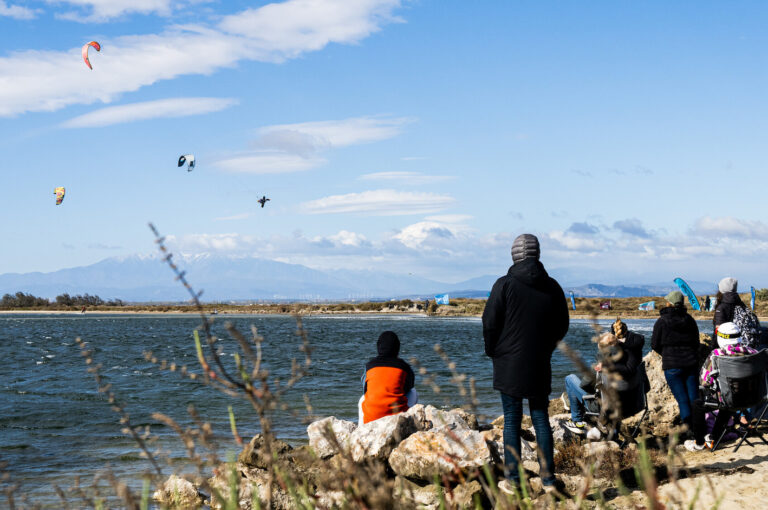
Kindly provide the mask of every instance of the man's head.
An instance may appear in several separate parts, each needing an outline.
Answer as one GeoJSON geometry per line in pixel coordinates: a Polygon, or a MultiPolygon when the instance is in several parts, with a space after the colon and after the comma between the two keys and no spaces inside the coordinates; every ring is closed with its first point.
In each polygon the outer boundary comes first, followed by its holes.
{"type": "Polygon", "coordinates": [[[732,292],[737,292],[738,281],[731,277],[726,277],[721,280],[718,285],[718,289],[721,293],[732,292]]]}
{"type": "Polygon", "coordinates": [[[514,264],[526,259],[531,258],[538,260],[540,256],[540,247],[538,239],[533,234],[522,234],[517,237],[512,244],[511,253],[512,259],[514,264]]]}
{"type": "Polygon", "coordinates": [[[674,306],[682,306],[683,304],[684,298],[683,294],[679,291],[675,290],[666,295],[665,299],[669,303],[674,306]]]}
{"type": "Polygon", "coordinates": [[[400,343],[398,336],[393,331],[384,331],[379,337],[377,343],[377,351],[379,356],[388,357],[397,357],[399,353],[400,343]]]}

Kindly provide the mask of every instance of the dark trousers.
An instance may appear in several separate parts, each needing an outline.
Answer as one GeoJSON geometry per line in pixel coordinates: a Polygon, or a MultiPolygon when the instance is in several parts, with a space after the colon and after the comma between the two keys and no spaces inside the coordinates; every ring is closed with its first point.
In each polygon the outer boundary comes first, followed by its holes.
{"type": "MultiPolygon", "coordinates": [[[[504,456],[505,468],[505,476],[511,481],[519,484],[519,471],[518,464],[520,457],[521,445],[520,434],[523,412],[523,399],[501,393],[501,397],[504,415],[504,423],[503,436],[505,448],[504,456]]],[[[548,397],[528,398],[528,400],[537,443],[541,478],[543,485],[551,485],[555,484],[554,467],[554,452],[552,432],[549,421],[548,412],[548,397]]]]}
{"type": "MultiPolygon", "coordinates": [[[[705,415],[708,410],[705,406],[702,399],[698,399],[694,402],[693,417],[693,432],[696,443],[700,445],[704,444],[706,432],[706,424],[705,415]]],[[[717,414],[711,436],[714,441],[717,441],[725,428],[730,418],[735,415],[731,412],[720,408],[717,414]]]]}
{"type": "Polygon", "coordinates": [[[698,399],[698,372],[696,366],[691,367],[668,369],[664,371],[665,378],[673,395],[678,403],[681,421],[692,428],[692,413],[694,401],[698,399]]]}

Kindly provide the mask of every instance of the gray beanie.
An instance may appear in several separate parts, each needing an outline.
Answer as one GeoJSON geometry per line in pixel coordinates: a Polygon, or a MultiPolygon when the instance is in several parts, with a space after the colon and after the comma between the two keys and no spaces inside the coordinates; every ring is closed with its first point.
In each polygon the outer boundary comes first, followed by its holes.
{"type": "Polygon", "coordinates": [[[517,237],[512,244],[511,253],[513,263],[517,263],[525,259],[530,258],[539,259],[540,255],[540,248],[538,239],[533,234],[522,234],[517,237]]]}
{"type": "Polygon", "coordinates": [[[732,292],[737,292],[738,281],[731,277],[726,277],[721,280],[718,285],[718,289],[721,293],[732,292]]]}

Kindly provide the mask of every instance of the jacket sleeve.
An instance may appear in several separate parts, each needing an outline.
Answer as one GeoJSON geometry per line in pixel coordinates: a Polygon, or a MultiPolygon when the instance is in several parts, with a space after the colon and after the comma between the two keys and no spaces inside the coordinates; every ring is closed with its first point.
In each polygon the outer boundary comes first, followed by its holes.
{"type": "Polygon", "coordinates": [[[485,306],[482,317],[483,331],[483,335],[485,347],[485,354],[490,357],[493,357],[495,348],[504,327],[505,316],[506,310],[504,296],[504,286],[503,279],[499,279],[494,285],[485,306]]]}
{"type": "Polygon", "coordinates": [[[713,324],[716,329],[722,323],[726,322],[724,317],[725,313],[724,307],[722,305],[718,305],[715,310],[713,320],[713,324]]]}
{"type": "Polygon", "coordinates": [[[569,314],[567,300],[563,291],[559,284],[554,285],[559,293],[559,299],[556,300],[556,310],[554,310],[557,321],[553,332],[556,339],[556,343],[563,339],[567,333],[569,328],[569,314]]]}
{"type": "Polygon", "coordinates": [[[660,355],[662,354],[662,345],[663,323],[659,318],[654,325],[651,342],[651,346],[652,350],[656,352],[660,355]]]}

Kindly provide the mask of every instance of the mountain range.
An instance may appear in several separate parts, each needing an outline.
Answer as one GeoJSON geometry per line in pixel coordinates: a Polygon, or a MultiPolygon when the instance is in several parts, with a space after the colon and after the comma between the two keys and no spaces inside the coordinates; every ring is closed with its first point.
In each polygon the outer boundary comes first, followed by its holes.
{"type": "MultiPolygon", "coordinates": [[[[396,298],[427,298],[439,293],[448,293],[455,297],[486,297],[498,275],[485,275],[455,283],[445,283],[415,276],[375,271],[332,270],[324,271],[303,266],[258,258],[201,254],[175,257],[175,262],[187,272],[188,278],[195,288],[204,290],[203,301],[267,301],[378,300],[396,298]]],[[[70,268],[47,273],[8,273],[0,275],[0,294],[20,292],[51,298],[63,293],[98,295],[105,299],[117,298],[131,302],[174,302],[186,300],[189,296],[170,270],[157,256],[132,255],[105,259],[92,265],[70,268]]],[[[578,297],[627,297],[664,295],[675,288],[673,282],[644,285],[604,285],[594,283],[572,287],[561,281],[566,292],[572,291],[578,297]]],[[[688,282],[696,293],[712,292],[713,284],[708,282],[688,282]]]]}

